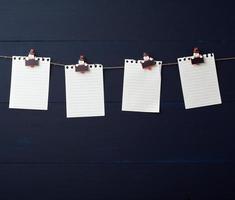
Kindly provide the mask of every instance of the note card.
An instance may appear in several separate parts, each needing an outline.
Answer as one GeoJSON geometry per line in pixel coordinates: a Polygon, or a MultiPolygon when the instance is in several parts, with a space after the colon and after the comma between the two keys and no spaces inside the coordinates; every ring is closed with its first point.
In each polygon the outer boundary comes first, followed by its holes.
{"type": "Polygon", "coordinates": [[[122,104],[122,111],[146,112],[156,113],[160,112],[160,100],[161,78],[161,71],[162,63],[161,61],[157,61],[155,66],[152,67],[151,70],[147,69],[143,69],[140,59],[139,61],[127,59],[125,60],[124,73],[123,91],[122,104]]]}
{"type": "Polygon", "coordinates": [[[49,82],[50,70],[50,58],[44,58],[40,57],[34,58],[39,61],[39,65],[32,67],[25,65],[25,61],[26,57],[22,56],[13,56],[12,61],[11,85],[10,90],[10,95],[9,108],[18,109],[46,110],[48,109],[49,82]]]}
{"type": "Polygon", "coordinates": [[[103,72],[103,66],[99,64],[93,64],[89,66],[89,70],[83,73],[75,71],[75,65],[69,65],[65,66],[65,73],[66,95],[66,102],[67,118],[82,117],[88,117],[103,116],[105,115],[104,100],[103,72]]]}
{"type": "Polygon", "coordinates": [[[184,99],[185,107],[187,109],[200,107],[213,105],[222,103],[220,93],[217,75],[215,61],[214,54],[203,54],[204,63],[192,65],[191,61],[192,57],[178,58],[179,69],[184,99]]]}

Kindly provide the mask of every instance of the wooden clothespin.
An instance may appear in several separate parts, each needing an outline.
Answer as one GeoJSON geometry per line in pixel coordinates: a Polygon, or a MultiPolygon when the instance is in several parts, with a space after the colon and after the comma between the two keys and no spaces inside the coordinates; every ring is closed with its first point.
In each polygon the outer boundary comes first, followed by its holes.
{"type": "Polygon", "coordinates": [[[151,57],[150,56],[148,53],[144,52],[143,55],[143,61],[141,62],[143,69],[146,69],[151,70],[153,66],[157,65],[156,64],[156,60],[155,62],[154,59],[151,57]]]}
{"type": "Polygon", "coordinates": [[[203,55],[200,54],[200,52],[199,48],[194,48],[193,51],[193,58],[191,60],[192,65],[193,64],[197,64],[197,65],[201,63],[204,63],[204,60],[203,55]]]}
{"type": "Polygon", "coordinates": [[[29,51],[28,57],[26,57],[25,64],[26,66],[35,67],[33,66],[38,66],[39,65],[39,61],[35,59],[35,51],[36,50],[32,49],[29,51]]]}
{"type": "Polygon", "coordinates": [[[84,55],[80,55],[80,57],[78,61],[78,63],[75,67],[75,71],[77,72],[84,73],[89,71],[89,66],[88,66],[86,57],[84,55]]]}

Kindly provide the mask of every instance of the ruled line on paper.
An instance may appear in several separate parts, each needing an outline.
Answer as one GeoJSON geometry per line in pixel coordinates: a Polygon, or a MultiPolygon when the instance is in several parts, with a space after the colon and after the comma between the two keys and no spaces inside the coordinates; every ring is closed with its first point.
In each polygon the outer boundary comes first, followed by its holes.
{"type": "Polygon", "coordinates": [[[66,104],[67,116],[68,118],[79,117],[88,117],[103,116],[105,115],[104,100],[103,72],[103,65],[90,65],[90,70],[84,73],[76,72],[74,66],[75,65],[69,65],[65,67],[65,73],[66,95],[66,104]]]}
{"type": "Polygon", "coordinates": [[[183,93],[185,106],[186,109],[214,105],[222,103],[219,86],[216,68],[214,54],[203,54],[204,59],[204,63],[196,65],[192,65],[191,62],[190,57],[184,57],[187,59],[179,58],[178,60],[180,76],[183,93]]]}
{"type": "Polygon", "coordinates": [[[161,78],[161,70],[162,62],[158,61],[156,65],[150,70],[143,69],[140,61],[130,60],[132,59],[125,59],[124,74],[123,88],[122,107],[122,111],[147,112],[152,112],[156,113],[160,112],[160,100],[161,78]]]}
{"type": "Polygon", "coordinates": [[[9,108],[20,109],[44,110],[48,109],[49,84],[50,72],[50,58],[46,58],[38,57],[39,61],[39,66],[31,67],[25,65],[25,58],[27,57],[21,56],[13,56],[12,61],[11,83],[10,92],[9,108]]]}

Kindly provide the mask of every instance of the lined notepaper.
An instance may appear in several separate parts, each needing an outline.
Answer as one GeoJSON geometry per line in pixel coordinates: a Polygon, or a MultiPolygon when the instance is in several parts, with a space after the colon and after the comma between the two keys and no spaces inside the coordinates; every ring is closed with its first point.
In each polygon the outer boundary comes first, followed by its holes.
{"type": "Polygon", "coordinates": [[[127,59],[125,60],[124,75],[123,89],[122,106],[122,110],[124,111],[147,112],[151,112],[156,113],[160,112],[160,100],[161,78],[161,70],[162,62],[157,60],[157,64],[150,70],[142,68],[141,61],[127,59]]]}
{"type": "Polygon", "coordinates": [[[84,73],[76,72],[75,69],[75,65],[71,65],[65,66],[65,73],[66,95],[66,104],[67,116],[68,118],[79,117],[105,116],[104,99],[103,73],[103,66],[97,64],[93,65],[89,65],[89,71],[84,73]]]}
{"type": "Polygon", "coordinates": [[[179,69],[181,81],[183,92],[185,107],[187,109],[206,106],[218,104],[222,104],[220,93],[217,75],[215,61],[214,54],[203,54],[204,59],[204,63],[196,65],[191,64],[191,57],[180,58],[178,59],[179,69]]]}
{"type": "Polygon", "coordinates": [[[9,108],[19,109],[48,110],[49,81],[50,71],[50,58],[46,58],[38,57],[39,62],[39,66],[31,67],[25,65],[25,61],[26,57],[20,56],[13,56],[12,61],[11,85],[10,90],[10,95],[9,108]]]}

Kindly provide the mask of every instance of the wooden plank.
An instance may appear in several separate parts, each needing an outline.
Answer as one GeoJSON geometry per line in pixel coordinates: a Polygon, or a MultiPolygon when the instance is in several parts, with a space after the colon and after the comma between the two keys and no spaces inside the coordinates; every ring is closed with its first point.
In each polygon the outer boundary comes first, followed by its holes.
{"type": "Polygon", "coordinates": [[[2,199],[33,199],[37,200],[42,199],[58,199],[62,200],[69,199],[134,199],[142,200],[149,199],[186,199],[190,197],[193,199],[223,199],[230,200],[234,199],[235,195],[233,191],[234,181],[233,175],[234,165],[199,165],[195,166],[189,165],[176,165],[150,165],[146,166],[140,165],[80,165],[68,166],[42,165],[38,166],[32,165],[21,165],[11,166],[13,165],[0,166],[0,175],[1,193],[0,195],[2,199]]]}
{"type": "Polygon", "coordinates": [[[152,114],[129,112],[121,112],[121,105],[114,103],[106,103],[106,116],[95,118],[65,119],[65,103],[54,103],[49,105],[49,111],[45,112],[21,110],[9,110],[7,104],[0,103],[1,119],[0,150],[0,162],[69,162],[111,162],[128,161],[147,162],[179,160],[190,160],[194,161],[203,160],[215,161],[219,160],[234,161],[233,156],[234,149],[233,140],[233,120],[231,117],[235,111],[235,103],[225,103],[220,106],[215,106],[185,111],[183,104],[171,103],[161,104],[162,114],[152,114]]]}
{"type": "Polygon", "coordinates": [[[159,1],[152,0],[142,1],[128,1],[122,0],[116,1],[98,0],[100,1],[84,0],[79,1],[73,0],[69,1],[59,0],[55,3],[44,0],[35,2],[31,0],[13,1],[1,0],[0,17],[0,23],[2,28],[0,34],[0,40],[91,40],[168,40],[172,41],[179,40],[206,40],[235,39],[233,22],[235,17],[232,2],[213,2],[193,3],[188,1],[178,2],[174,2],[169,0],[159,1]]]}
{"type": "MultiPolygon", "coordinates": [[[[191,47],[195,46],[194,42],[181,43],[181,42],[137,42],[115,42],[92,41],[88,42],[4,42],[0,43],[0,55],[27,55],[30,48],[36,48],[38,56],[51,56],[52,61],[67,64],[78,63],[78,58],[81,53],[86,54],[91,63],[101,63],[106,67],[123,65],[125,58],[141,59],[142,52],[147,49],[158,59],[164,62],[176,62],[176,58],[179,57],[191,55],[191,47]]],[[[161,98],[162,102],[176,101],[183,102],[182,93],[179,74],[177,65],[172,67],[163,67],[162,74],[162,89],[161,98]]],[[[226,101],[235,100],[235,84],[233,84],[233,71],[235,61],[217,62],[217,67],[222,97],[226,101]]],[[[104,70],[105,96],[106,102],[121,102],[123,81],[123,70],[104,70]]],[[[51,70],[50,89],[50,93],[49,102],[65,102],[64,70],[63,67],[56,67],[52,66],[51,70]]],[[[0,98],[0,102],[8,102],[10,89],[11,67],[11,60],[0,59],[0,77],[1,81],[0,88],[1,93],[0,98]]],[[[232,52],[235,47],[235,42],[206,42],[197,44],[203,49],[205,53],[210,52],[215,53],[216,58],[220,57],[233,56],[232,52]]]]}

